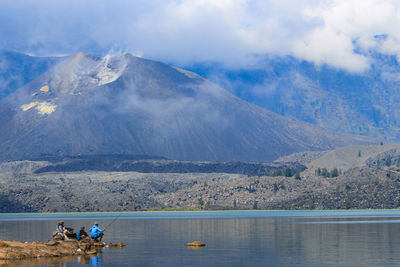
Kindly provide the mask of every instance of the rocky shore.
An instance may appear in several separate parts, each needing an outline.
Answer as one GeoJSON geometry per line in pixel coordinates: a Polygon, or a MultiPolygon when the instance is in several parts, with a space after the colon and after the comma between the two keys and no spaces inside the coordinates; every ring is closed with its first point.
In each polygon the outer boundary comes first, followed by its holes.
{"type": "Polygon", "coordinates": [[[58,241],[50,240],[45,243],[38,241],[30,242],[8,241],[0,240],[0,260],[18,260],[31,258],[54,257],[68,256],[87,255],[92,255],[97,253],[96,247],[97,248],[105,246],[106,245],[102,243],[98,243],[88,240],[77,241],[77,240],[58,241]]]}
{"type": "Polygon", "coordinates": [[[68,240],[56,240],[52,239],[45,242],[38,241],[30,242],[10,241],[0,240],[0,260],[22,260],[40,258],[56,257],[75,256],[81,256],[96,255],[105,246],[121,248],[125,245],[120,242],[106,244],[102,242],[96,242],[88,238],[78,241],[76,239],[68,240]]]}

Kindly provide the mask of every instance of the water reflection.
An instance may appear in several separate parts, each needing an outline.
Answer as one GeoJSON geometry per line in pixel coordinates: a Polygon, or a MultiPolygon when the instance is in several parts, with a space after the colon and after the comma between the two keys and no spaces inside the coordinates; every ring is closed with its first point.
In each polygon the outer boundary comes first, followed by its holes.
{"type": "Polygon", "coordinates": [[[64,257],[58,257],[40,258],[36,259],[18,260],[19,261],[14,260],[10,261],[11,260],[0,260],[0,266],[12,266],[16,267],[19,266],[55,266],[59,267],[66,266],[71,266],[71,264],[75,264],[86,265],[91,263],[91,259],[97,257],[91,256],[66,256],[64,257]]]}
{"type": "MultiPolygon", "coordinates": [[[[161,266],[275,266],[289,265],[294,266],[377,266],[381,265],[392,266],[400,265],[400,233],[399,216],[377,218],[376,216],[357,218],[328,218],[322,217],[304,218],[276,217],[272,218],[184,219],[118,220],[106,232],[105,241],[114,243],[122,240],[126,245],[125,249],[107,248],[97,257],[82,257],[47,259],[25,261],[20,265],[78,266],[82,264],[109,266],[128,266],[132,265],[161,266]],[[203,249],[197,250],[189,249],[183,245],[194,240],[202,241],[207,244],[203,249]]],[[[45,241],[54,227],[55,221],[0,222],[0,239],[15,240],[38,240],[45,241]]],[[[94,222],[88,220],[64,220],[71,226],[89,225],[94,222]]],[[[16,266],[15,262],[2,261],[1,266],[16,266]]],[[[108,222],[99,218],[100,225],[108,222]]]]}

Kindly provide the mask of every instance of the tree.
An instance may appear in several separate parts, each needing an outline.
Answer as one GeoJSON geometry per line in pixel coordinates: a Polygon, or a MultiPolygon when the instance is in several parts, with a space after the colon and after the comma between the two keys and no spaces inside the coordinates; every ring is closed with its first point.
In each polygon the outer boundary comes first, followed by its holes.
{"type": "Polygon", "coordinates": [[[295,177],[296,180],[301,180],[300,172],[296,172],[295,177]]]}
{"type": "Polygon", "coordinates": [[[273,190],[275,194],[279,189],[279,185],[276,183],[273,184],[273,190]]]}
{"type": "Polygon", "coordinates": [[[325,177],[329,177],[330,175],[327,169],[325,168],[324,167],[321,171],[321,176],[325,177]]]}
{"type": "Polygon", "coordinates": [[[351,207],[351,202],[349,200],[345,200],[344,205],[345,209],[350,209],[351,207]]]}
{"type": "Polygon", "coordinates": [[[331,172],[330,177],[335,177],[339,176],[339,172],[337,168],[335,167],[331,172]]]}
{"type": "Polygon", "coordinates": [[[253,205],[253,209],[256,210],[258,209],[258,202],[256,201],[254,201],[253,205]]]}
{"type": "Polygon", "coordinates": [[[286,167],[284,173],[286,177],[290,177],[294,174],[292,174],[292,170],[288,167],[286,167]]]}
{"type": "Polygon", "coordinates": [[[236,208],[237,207],[237,203],[235,199],[233,202],[233,207],[236,208]]]}
{"type": "Polygon", "coordinates": [[[203,208],[204,204],[204,202],[202,198],[199,198],[198,201],[198,203],[201,209],[203,208]]]}

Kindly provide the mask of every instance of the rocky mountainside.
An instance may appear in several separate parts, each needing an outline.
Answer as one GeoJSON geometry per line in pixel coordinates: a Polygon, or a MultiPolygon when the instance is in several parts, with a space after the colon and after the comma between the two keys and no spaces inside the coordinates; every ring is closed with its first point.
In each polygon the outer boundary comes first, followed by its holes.
{"type": "Polygon", "coordinates": [[[308,163],[303,163],[309,169],[325,168],[331,170],[335,168],[344,171],[357,167],[374,167],[396,164],[400,154],[400,143],[391,143],[393,144],[379,145],[357,146],[342,147],[328,152],[313,160],[308,163]]]}
{"type": "Polygon", "coordinates": [[[216,64],[208,63],[202,63],[186,67],[220,84],[241,98],[279,114],[317,125],[328,130],[352,134],[371,136],[383,140],[400,141],[400,96],[399,92],[400,78],[400,67],[397,59],[393,56],[375,55],[370,69],[362,73],[352,73],[324,65],[316,66],[312,63],[289,57],[266,58],[262,61],[257,69],[250,69],[230,70],[216,64]]]}
{"type": "Polygon", "coordinates": [[[0,164],[0,212],[11,212],[100,211],[168,210],[233,209],[305,209],[400,208],[400,150],[387,147],[378,153],[377,148],[365,147],[364,151],[371,151],[371,156],[365,159],[364,164],[330,176],[317,172],[316,166],[292,176],[254,176],[211,172],[207,173],[145,173],[129,171],[78,171],[44,172],[46,166],[53,166],[54,162],[37,161],[9,162],[0,164]]]}
{"type": "Polygon", "coordinates": [[[64,156],[95,154],[131,154],[152,155],[181,160],[242,161],[268,161],[290,153],[307,150],[324,150],[339,146],[368,142],[367,139],[333,134],[312,125],[283,117],[237,98],[218,86],[193,73],[169,66],[162,63],[135,57],[131,55],[95,57],[79,53],[59,63],[32,81],[1,100],[0,105],[0,140],[2,147],[0,161],[37,158],[45,155],[64,156]]]}

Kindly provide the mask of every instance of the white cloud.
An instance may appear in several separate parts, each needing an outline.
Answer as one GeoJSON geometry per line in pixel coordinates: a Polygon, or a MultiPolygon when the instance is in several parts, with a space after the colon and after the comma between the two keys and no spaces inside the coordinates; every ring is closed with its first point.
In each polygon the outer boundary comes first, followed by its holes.
{"type": "Polygon", "coordinates": [[[331,2],[327,5],[308,10],[305,15],[312,17],[321,19],[324,23],[320,26],[316,27],[294,42],[293,51],[295,56],[309,60],[319,64],[326,64],[356,72],[360,72],[366,70],[370,65],[371,60],[370,56],[371,52],[377,52],[388,54],[400,55],[400,44],[398,41],[399,32],[396,28],[400,21],[399,12],[400,2],[396,1],[354,0],[342,1],[336,0],[331,2]],[[387,35],[388,39],[376,38],[380,35],[387,35]]]}
{"type": "Polygon", "coordinates": [[[318,1],[302,0],[295,1],[285,0],[144,0],[127,1],[121,0],[110,1],[46,0],[39,1],[29,0],[1,0],[0,5],[0,45],[6,49],[45,54],[64,53],[72,53],[80,50],[100,52],[110,49],[138,52],[145,57],[181,64],[185,64],[196,61],[217,61],[235,67],[248,66],[254,62],[255,56],[267,54],[280,55],[290,55],[320,64],[325,64],[355,72],[367,70],[372,61],[371,53],[376,52],[393,55],[400,57],[400,31],[396,30],[400,22],[400,2],[393,0],[382,1],[372,0],[322,0],[318,1]]]}

